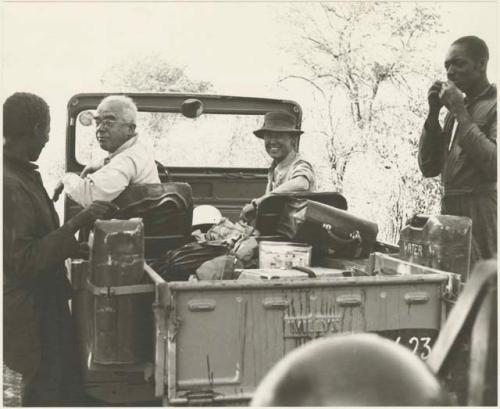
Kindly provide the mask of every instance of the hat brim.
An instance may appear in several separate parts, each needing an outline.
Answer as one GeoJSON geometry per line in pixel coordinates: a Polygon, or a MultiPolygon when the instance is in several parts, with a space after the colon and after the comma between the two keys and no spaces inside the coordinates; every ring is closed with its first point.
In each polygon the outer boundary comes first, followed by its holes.
{"type": "Polygon", "coordinates": [[[255,136],[262,139],[264,135],[262,135],[266,132],[271,132],[288,133],[292,134],[296,136],[303,134],[303,131],[295,129],[286,129],[266,128],[261,128],[253,132],[255,136]]]}

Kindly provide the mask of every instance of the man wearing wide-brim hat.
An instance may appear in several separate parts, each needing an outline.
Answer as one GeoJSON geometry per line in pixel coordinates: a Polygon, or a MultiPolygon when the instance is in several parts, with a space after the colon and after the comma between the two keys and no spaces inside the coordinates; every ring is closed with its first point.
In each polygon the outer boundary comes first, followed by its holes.
{"type": "Polygon", "coordinates": [[[273,160],[268,173],[268,182],[265,194],[259,198],[254,199],[242,209],[240,217],[245,220],[250,221],[255,217],[257,207],[264,198],[270,193],[280,193],[302,191],[313,191],[315,187],[315,175],[311,164],[303,159],[298,151],[298,138],[303,132],[297,128],[296,118],[292,115],[283,111],[274,111],[266,113],[263,126],[254,132],[256,136],[264,140],[266,151],[273,160]]]}

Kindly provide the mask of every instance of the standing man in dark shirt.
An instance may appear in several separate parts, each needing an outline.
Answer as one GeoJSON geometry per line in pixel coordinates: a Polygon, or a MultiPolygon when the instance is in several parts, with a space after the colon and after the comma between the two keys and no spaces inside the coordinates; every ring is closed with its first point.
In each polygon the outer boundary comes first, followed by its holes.
{"type": "Polygon", "coordinates": [[[449,48],[445,61],[445,66],[448,78],[447,82],[436,81],[429,90],[428,95],[429,111],[420,140],[418,163],[424,177],[434,177],[440,174],[444,190],[442,201],[442,214],[466,216],[472,219],[472,263],[478,260],[494,257],[497,250],[497,154],[496,135],[497,129],[496,86],[488,81],[486,71],[489,54],[485,41],[473,36],[458,38],[449,48]],[[439,123],[438,116],[443,104],[448,110],[442,129],[439,123]]]}
{"type": "Polygon", "coordinates": [[[78,403],[76,396],[78,388],[76,383],[73,349],[74,344],[68,301],[71,295],[71,288],[67,278],[64,263],[66,258],[79,255],[79,247],[73,235],[81,228],[99,218],[106,218],[114,210],[114,205],[106,202],[95,202],[60,227],[57,214],[43,184],[35,163],[49,138],[50,122],[49,108],[44,100],[35,95],[27,93],[15,93],[3,103],[3,132],[4,138],[3,161],[3,319],[3,356],[5,365],[23,375],[22,406],[70,406],[78,403]]]}

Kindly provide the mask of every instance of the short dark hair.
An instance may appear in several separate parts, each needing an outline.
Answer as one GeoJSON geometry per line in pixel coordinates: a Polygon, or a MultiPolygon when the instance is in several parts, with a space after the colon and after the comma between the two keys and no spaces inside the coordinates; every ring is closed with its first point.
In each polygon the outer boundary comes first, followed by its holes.
{"type": "Polygon", "coordinates": [[[489,57],[489,52],[488,48],[486,44],[483,40],[478,37],[474,36],[465,36],[461,37],[453,42],[452,45],[456,45],[460,44],[465,46],[469,55],[476,61],[483,59],[488,61],[489,57]]]}
{"type": "Polygon", "coordinates": [[[34,128],[38,124],[41,126],[46,126],[49,119],[50,112],[48,104],[40,97],[34,94],[25,92],[16,92],[5,100],[3,107],[3,134],[6,138],[32,133],[34,128]]]}

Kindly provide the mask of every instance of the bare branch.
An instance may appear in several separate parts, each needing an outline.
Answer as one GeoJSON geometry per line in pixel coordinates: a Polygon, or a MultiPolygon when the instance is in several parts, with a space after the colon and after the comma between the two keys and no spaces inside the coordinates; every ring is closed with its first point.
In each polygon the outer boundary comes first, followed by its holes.
{"type": "Polygon", "coordinates": [[[288,79],[297,79],[302,80],[308,83],[313,86],[316,90],[318,90],[325,99],[326,97],[324,90],[319,86],[312,80],[303,76],[297,75],[289,75],[278,80],[278,82],[282,82],[288,79]]]}
{"type": "Polygon", "coordinates": [[[322,6],[325,11],[334,15],[339,19],[345,21],[347,21],[347,17],[339,13],[338,12],[334,6],[330,6],[323,3],[322,2],[322,6]]]}

